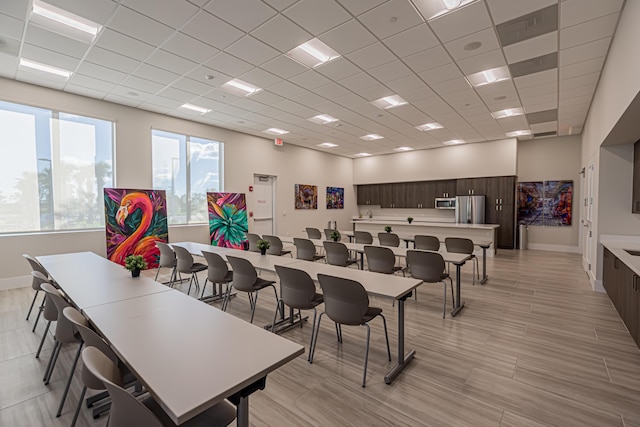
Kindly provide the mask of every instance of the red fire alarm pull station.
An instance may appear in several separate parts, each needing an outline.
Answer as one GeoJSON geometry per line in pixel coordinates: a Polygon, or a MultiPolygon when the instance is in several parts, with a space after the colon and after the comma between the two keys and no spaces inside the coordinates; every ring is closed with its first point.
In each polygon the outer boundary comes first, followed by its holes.
{"type": "Polygon", "coordinates": [[[274,141],[275,145],[278,146],[283,146],[284,144],[283,139],[279,138],[276,138],[274,141]]]}
{"type": "Polygon", "coordinates": [[[253,186],[249,186],[249,192],[252,192],[253,190],[253,186]]]}

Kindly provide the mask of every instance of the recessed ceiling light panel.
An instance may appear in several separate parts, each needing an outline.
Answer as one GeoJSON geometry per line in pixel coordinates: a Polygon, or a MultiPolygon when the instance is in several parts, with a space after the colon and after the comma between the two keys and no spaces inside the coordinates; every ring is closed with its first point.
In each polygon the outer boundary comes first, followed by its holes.
{"type": "Polygon", "coordinates": [[[442,129],[443,127],[442,125],[436,122],[432,123],[427,123],[422,125],[416,126],[416,130],[417,129],[424,132],[424,131],[428,131],[438,129],[442,129]]]}
{"type": "Polygon", "coordinates": [[[335,122],[339,120],[340,119],[338,119],[326,114],[320,114],[308,119],[309,120],[315,123],[322,124],[326,124],[335,122]]]}
{"type": "Polygon", "coordinates": [[[398,95],[394,95],[392,96],[387,96],[371,102],[375,106],[381,109],[388,109],[408,104],[408,102],[398,95]]]}
{"type": "Polygon", "coordinates": [[[457,9],[478,0],[413,0],[414,4],[426,20],[432,20],[445,14],[453,12],[457,9]]]}
{"type": "Polygon", "coordinates": [[[495,68],[468,75],[467,78],[472,86],[477,87],[502,81],[510,79],[509,69],[506,65],[502,67],[495,68]]]}
{"type": "Polygon", "coordinates": [[[27,72],[39,74],[44,73],[48,77],[62,78],[67,81],[73,72],[59,68],[45,64],[23,58],[20,58],[19,69],[27,72]]]}
{"type": "Polygon", "coordinates": [[[83,42],[90,43],[95,39],[102,26],[94,22],[39,0],[34,0],[30,18],[30,22],[51,31],[83,42]]]}
{"type": "Polygon", "coordinates": [[[522,108],[510,108],[512,109],[507,109],[494,112],[491,113],[492,115],[495,119],[499,119],[517,116],[523,115],[524,113],[522,108]]]}
{"type": "Polygon", "coordinates": [[[385,138],[384,137],[377,134],[370,134],[362,136],[359,138],[367,141],[371,141],[381,139],[385,138]]]}
{"type": "Polygon", "coordinates": [[[413,148],[405,146],[400,147],[394,148],[394,151],[401,151],[399,152],[409,151],[413,150],[413,148]]]}
{"type": "Polygon", "coordinates": [[[360,153],[358,153],[353,156],[362,157],[371,156],[371,154],[370,153],[362,152],[360,153]]]}
{"type": "Polygon", "coordinates": [[[239,79],[234,79],[227,82],[221,86],[222,89],[228,92],[238,96],[250,96],[262,90],[262,89],[239,79]]]}
{"type": "Polygon", "coordinates": [[[455,145],[464,144],[465,142],[464,140],[458,139],[453,139],[455,140],[444,141],[443,144],[446,145],[455,145]]]}
{"type": "Polygon", "coordinates": [[[287,56],[296,61],[310,68],[314,68],[336,59],[340,57],[340,54],[320,40],[316,38],[314,38],[300,45],[286,53],[287,56]]]}
{"type": "Polygon", "coordinates": [[[180,108],[189,110],[203,114],[210,112],[211,110],[206,108],[191,104],[185,103],[178,108],[180,108]]]}
{"type": "Polygon", "coordinates": [[[509,137],[513,137],[526,136],[531,135],[532,132],[529,130],[516,130],[518,131],[506,132],[506,136],[509,137]]]}
{"type": "Polygon", "coordinates": [[[336,144],[328,142],[324,142],[320,144],[317,144],[318,147],[327,148],[333,148],[338,146],[338,144],[336,144]]]}
{"type": "Polygon", "coordinates": [[[290,132],[285,130],[277,128],[270,128],[262,132],[273,135],[282,135],[287,134],[290,132]]]}

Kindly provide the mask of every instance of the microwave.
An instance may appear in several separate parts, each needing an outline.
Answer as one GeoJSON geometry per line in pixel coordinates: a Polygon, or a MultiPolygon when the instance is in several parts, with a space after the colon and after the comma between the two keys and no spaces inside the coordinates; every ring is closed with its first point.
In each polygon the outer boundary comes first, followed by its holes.
{"type": "Polygon", "coordinates": [[[435,208],[438,209],[455,209],[456,205],[456,198],[436,198],[435,201],[435,208]]]}

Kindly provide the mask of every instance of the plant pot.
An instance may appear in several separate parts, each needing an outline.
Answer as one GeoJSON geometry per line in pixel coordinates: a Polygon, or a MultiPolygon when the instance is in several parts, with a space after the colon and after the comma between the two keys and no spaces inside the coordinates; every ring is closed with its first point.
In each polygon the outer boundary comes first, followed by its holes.
{"type": "Polygon", "coordinates": [[[260,249],[261,256],[262,255],[266,255],[266,253],[267,249],[265,247],[264,249],[260,249]]]}
{"type": "Polygon", "coordinates": [[[139,277],[140,275],[140,271],[142,270],[138,269],[133,269],[135,270],[131,270],[132,277],[139,277]]]}
{"type": "Polygon", "coordinates": [[[411,224],[413,220],[408,220],[408,223],[411,224]]]}

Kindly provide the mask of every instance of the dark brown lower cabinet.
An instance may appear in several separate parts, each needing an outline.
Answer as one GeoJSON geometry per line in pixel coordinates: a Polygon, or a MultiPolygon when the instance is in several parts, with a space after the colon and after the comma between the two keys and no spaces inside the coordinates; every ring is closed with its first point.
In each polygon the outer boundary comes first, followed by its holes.
{"type": "Polygon", "coordinates": [[[608,295],[637,345],[640,347],[640,280],[637,274],[605,248],[603,259],[603,285],[608,295]]]}

